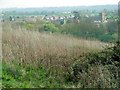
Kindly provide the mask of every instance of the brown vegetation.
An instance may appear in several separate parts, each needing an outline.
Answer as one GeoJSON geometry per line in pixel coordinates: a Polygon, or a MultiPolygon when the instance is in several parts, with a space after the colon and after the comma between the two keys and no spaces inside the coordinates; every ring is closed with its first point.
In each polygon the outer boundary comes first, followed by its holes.
{"type": "Polygon", "coordinates": [[[31,64],[37,66],[43,65],[44,66],[53,67],[53,66],[57,67],[61,67],[61,69],[67,67],[76,60],[80,58],[82,54],[83,54],[90,51],[94,51],[101,50],[105,44],[98,41],[92,41],[75,38],[71,36],[62,35],[58,34],[53,34],[41,33],[33,31],[19,30],[21,29],[15,30],[13,30],[12,28],[8,30],[4,29],[6,30],[3,29],[3,37],[2,46],[3,56],[3,60],[8,61],[6,62],[14,61],[20,64],[21,65],[29,65],[31,64]]]}

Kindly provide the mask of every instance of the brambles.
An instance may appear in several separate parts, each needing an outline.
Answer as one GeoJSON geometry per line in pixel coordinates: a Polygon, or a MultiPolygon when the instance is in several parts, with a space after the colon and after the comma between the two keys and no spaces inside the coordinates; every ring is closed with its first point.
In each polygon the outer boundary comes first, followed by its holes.
{"type": "Polygon", "coordinates": [[[101,52],[97,53],[92,53],[85,55],[83,59],[78,60],[73,66],[71,72],[70,70],[68,81],[73,81],[71,82],[77,83],[78,87],[85,87],[89,88],[87,87],[104,88],[119,88],[120,82],[119,83],[120,77],[120,68],[119,70],[120,64],[120,44],[118,41],[114,46],[107,48],[101,52]]]}

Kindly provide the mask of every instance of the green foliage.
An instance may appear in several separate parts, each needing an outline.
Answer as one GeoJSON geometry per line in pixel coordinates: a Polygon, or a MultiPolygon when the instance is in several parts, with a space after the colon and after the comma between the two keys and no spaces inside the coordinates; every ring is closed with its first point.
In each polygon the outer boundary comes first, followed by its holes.
{"type": "Polygon", "coordinates": [[[120,42],[119,42],[112,47],[108,48],[107,47],[104,51],[97,53],[90,53],[86,55],[79,60],[75,62],[67,76],[67,80],[70,81],[71,81],[77,85],[79,87],[83,87],[83,88],[87,87],[88,88],[92,87],[97,88],[95,87],[100,88],[120,88],[120,68],[119,70],[120,64],[120,42]]]}
{"type": "Polygon", "coordinates": [[[34,26],[34,24],[32,23],[25,23],[24,26],[27,30],[32,30],[34,26]]]}
{"type": "Polygon", "coordinates": [[[104,33],[103,32],[103,31],[99,29],[96,25],[91,23],[92,22],[81,22],[78,24],[74,23],[70,23],[63,26],[62,31],[63,32],[69,33],[75,36],[86,38],[97,38],[104,33]]]}
{"type": "Polygon", "coordinates": [[[80,23],[71,23],[71,22],[66,24],[62,26],[61,31],[63,33],[72,34],[74,36],[80,37],[88,39],[91,38],[100,40],[104,42],[116,41],[117,40],[117,36],[114,34],[117,34],[117,23],[115,22],[113,22],[105,24],[100,24],[99,27],[94,23],[91,21],[86,20],[84,21],[80,21],[80,23]]]}
{"type": "Polygon", "coordinates": [[[106,34],[102,35],[100,35],[99,38],[101,41],[106,42],[113,41],[114,37],[113,39],[112,35],[106,34]]]}
{"type": "MultiPolygon", "coordinates": [[[[51,21],[38,20],[35,22],[20,22],[16,24],[14,24],[11,26],[16,28],[14,29],[18,29],[18,27],[15,27],[19,25],[19,27],[24,29],[36,31],[43,32],[43,31],[55,33],[56,32],[70,34],[74,36],[83,38],[88,39],[96,39],[100,40],[104,42],[107,42],[116,41],[118,37],[117,32],[118,28],[117,27],[117,22],[113,21],[106,23],[95,23],[91,20],[90,19],[86,19],[84,20],[80,19],[80,23],[73,23],[75,22],[73,21],[77,19],[72,20],[66,20],[62,19],[64,20],[59,20],[59,24],[58,21],[50,22],[51,21]]],[[[5,28],[4,25],[3,28],[5,28]]],[[[74,13],[77,14],[79,13],[74,13]]]]}
{"type": "Polygon", "coordinates": [[[49,69],[46,70],[45,68],[41,67],[37,67],[37,68],[32,66],[28,66],[22,67],[24,66],[19,66],[18,64],[14,63],[15,64],[11,63],[13,64],[8,64],[4,62],[3,61],[2,80],[2,87],[5,88],[32,88],[37,87],[42,88],[46,87],[53,88],[57,87],[56,88],[61,86],[61,84],[59,80],[53,75],[55,74],[51,75],[50,75],[49,71],[50,73],[49,69]]]}
{"type": "Polygon", "coordinates": [[[35,67],[31,65],[22,66],[14,62],[10,64],[8,63],[3,62],[2,65],[2,87],[5,88],[47,88],[45,87],[50,88],[71,87],[73,86],[79,88],[120,88],[120,77],[119,75],[120,71],[119,66],[120,68],[120,44],[118,41],[118,43],[113,46],[114,47],[107,48],[101,52],[95,53],[90,53],[86,54],[83,56],[77,61],[75,61],[75,62],[69,70],[67,69],[65,73],[61,75],[57,74],[55,70],[60,71],[55,68],[49,67],[51,68],[44,68],[43,66],[35,67]]]}
{"type": "Polygon", "coordinates": [[[48,22],[44,24],[44,31],[48,31],[54,33],[54,32],[58,32],[60,30],[53,24],[48,22]]]}
{"type": "Polygon", "coordinates": [[[108,22],[106,26],[107,26],[107,31],[108,29],[109,34],[113,34],[118,32],[118,28],[116,27],[118,27],[118,23],[116,22],[108,22]]]}

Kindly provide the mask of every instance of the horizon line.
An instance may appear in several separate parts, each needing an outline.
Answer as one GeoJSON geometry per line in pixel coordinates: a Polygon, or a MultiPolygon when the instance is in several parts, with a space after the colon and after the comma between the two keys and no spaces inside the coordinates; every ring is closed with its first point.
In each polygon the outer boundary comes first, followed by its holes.
{"type": "Polygon", "coordinates": [[[80,5],[74,6],[76,5],[71,6],[73,5],[69,6],[48,6],[36,7],[0,7],[0,9],[15,9],[13,8],[19,9],[23,9],[36,8],[54,8],[58,7],[56,8],[67,7],[80,7],[78,6],[84,7],[88,7],[97,6],[110,5],[108,6],[113,5],[117,5],[118,7],[118,4],[102,4],[100,5],[80,5]]]}

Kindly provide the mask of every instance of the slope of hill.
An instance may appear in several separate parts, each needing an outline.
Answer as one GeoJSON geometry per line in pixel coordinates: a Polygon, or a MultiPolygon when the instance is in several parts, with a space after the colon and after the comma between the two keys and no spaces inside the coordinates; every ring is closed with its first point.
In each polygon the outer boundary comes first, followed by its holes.
{"type": "Polygon", "coordinates": [[[31,31],[22,29],[16,25],[17,26],[15,27],[19,29],[15,29],[14,30],[10,23],[6,23],[8,24],[3,25],[2,40],[2,52],[3,56],[2,65],[2,87],[5,88],[59,88],[92,88],[118,88],[120,84],[119,83],[119,71],[120,59],[120,48],[115,46],[111,50],[107,49],[107,51],[103,51],[104,46],[108,45],[99,41],[85,40],[62,34],[54,33],[53,34],[47,33],[41,33],[37,31],[31,31]]]}

